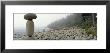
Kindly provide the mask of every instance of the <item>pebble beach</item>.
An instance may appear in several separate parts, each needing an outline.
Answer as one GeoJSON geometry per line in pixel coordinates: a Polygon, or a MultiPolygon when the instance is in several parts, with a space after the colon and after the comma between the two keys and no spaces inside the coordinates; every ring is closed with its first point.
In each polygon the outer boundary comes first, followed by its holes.
{"type": "Polygon", "coordinates": [[[19,32],[14,34],[13,39],[14,40],[97,40],[97,36],[95,35],[90,34],[88,35],[85,30],[86,29],[76,28],[64,28],[59,30],[54,30],[39,32],[33,32],[35,33],[31,36],[33,37],[30,37],[26,36],[26,33],[19,32]]]}

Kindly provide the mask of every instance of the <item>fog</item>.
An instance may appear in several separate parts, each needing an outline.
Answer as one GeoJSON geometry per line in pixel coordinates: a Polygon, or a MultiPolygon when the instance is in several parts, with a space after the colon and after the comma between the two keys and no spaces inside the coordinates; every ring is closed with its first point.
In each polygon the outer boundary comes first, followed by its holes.
{"type": "Polygon", "coordinates": [[[75,25],[76,24],[80,24],[81,23],[83,18],[82,19],[82,14],[80,13],[74,13],[76,14],[71,14],[67,16],[66,17],[56,21],[48,25],[49,28],[53,29],[57,29],[65,27],[71,27],[75,25]]]}
{"type": "MultiPolygon", "coordinates": [[[[39,31],[45,28],[47,28],[47,26],[53,22],[54,22],[63,18],[65,18],[69,15],[71,14],[66,13],[68,14],[64,13],[60,14],[62,13],[55,14],[53,13],[51,14],[36,14],[37,16],[37,18],[33,20],[34,22],[34,24],[35,32],[39,31]]],[[[26,14],[14,14],[14,18],[13,16],[14,20],[14,32],[25,32],[26,28],[26,24],[27,20],[24,19],[24,15],[26,14]]]]}

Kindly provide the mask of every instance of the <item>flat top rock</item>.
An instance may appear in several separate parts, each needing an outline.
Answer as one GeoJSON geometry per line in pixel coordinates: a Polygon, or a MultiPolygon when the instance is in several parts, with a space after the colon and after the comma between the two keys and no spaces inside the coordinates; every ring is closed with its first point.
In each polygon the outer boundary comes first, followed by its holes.
{"type": "Polygon", "coordinates": [[[36,14],[32,13],[28,13],[24,15],[24,19],[29,20],[36,19],[37,18],[36,14]]]}

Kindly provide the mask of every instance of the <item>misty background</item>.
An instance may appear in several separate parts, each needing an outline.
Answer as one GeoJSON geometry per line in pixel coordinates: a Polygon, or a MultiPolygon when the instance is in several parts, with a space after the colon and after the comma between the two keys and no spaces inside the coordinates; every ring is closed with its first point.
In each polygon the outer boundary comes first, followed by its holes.
{"type": "MultiPolygon", "coordinates": [[[[79,27],[83,29],[86,29],[88,32],[88,29],[90,34],[91,32],[91,27],[95,27],[96,29],[97,25],[97,19],[96,15],[98,14],[94,13],[59,13],[53,14],[55,13],[52,13],[48,14],[37,14],[36,13],[37,17],[36,19],[33,19],[34,25],[34,31],[37,32],[41,32],[45,30],[46,31],[48,31],[52,29],[55,30],[61,29],[67,27],[75,27],[73,26],[78,27],[79,27]]],[[[24,19],[24,15],[26,14],[14,14],[14,32],[25,32],[26,30],[26,24],[27,20],[24,19]]],[[[93,31],[94,32],[97,30],[93,31]]]]}
{"type": "MultiPolygon", "coordinates": [[[[42,32],[44,28],[45,29],[49,29],[48,28],[47,26],[52,23],[58,20],[64,19],[68,16],[72,14],[66,13],[59,13],[57,14],[37,14],[36,13],[37,17],[36,19],[33,19],[34,25],[34,31],[37,32],[42,32]]],[[[24,15],[26,14],[14,14],[14,32],[26,32],[26,24],[27,20],[24,19],[24,15]]]]}

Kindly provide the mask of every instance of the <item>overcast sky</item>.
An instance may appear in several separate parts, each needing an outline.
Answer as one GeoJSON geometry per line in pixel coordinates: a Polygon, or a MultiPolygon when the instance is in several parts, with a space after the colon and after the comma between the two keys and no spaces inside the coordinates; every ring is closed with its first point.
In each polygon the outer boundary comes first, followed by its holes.
{"type": "MultiPolygon", "coordinates": [[[[64,18],[68,15],[71,15],[69,14],[36,14],[37,16],[37,18],[33,20],[34,22],[35,29],[36,28],[43,27],[43,28],[47,26],[49,24],[57,20],[64,18]]],[[[27,20],[24,19],[24,15],[26,14],[14,14],[14,29],[21,29],[26,28],[26,24],[27,20]]]]}

